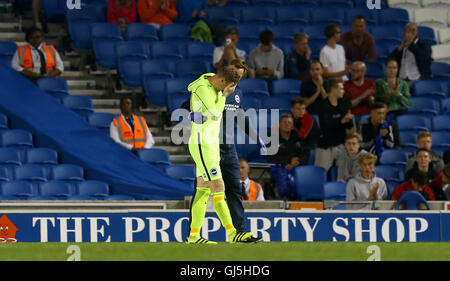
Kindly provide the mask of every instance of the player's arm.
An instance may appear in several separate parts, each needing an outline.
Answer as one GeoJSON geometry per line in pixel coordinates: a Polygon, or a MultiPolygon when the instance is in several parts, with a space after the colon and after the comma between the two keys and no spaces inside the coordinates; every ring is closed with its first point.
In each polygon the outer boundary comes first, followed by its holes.
{"type": "Polygon", "coordinates": [[[198,112],[214,114],[210,111],[215,108],[215,93],[205,85],[201,85],[196,88],[192,90],[192,94],[193,98],[191,100],[191,111],[194,112],[198,112]]]}

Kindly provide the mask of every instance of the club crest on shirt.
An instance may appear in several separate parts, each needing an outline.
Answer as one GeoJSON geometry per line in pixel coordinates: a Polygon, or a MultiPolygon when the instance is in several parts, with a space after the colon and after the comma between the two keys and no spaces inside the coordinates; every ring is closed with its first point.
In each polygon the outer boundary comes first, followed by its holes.
{"type": "Polygon", "coordinates": [[[239,95],[235,95],[235,99],[236,103],[240,103],[240,99],[239,95]]]}
{"type": "Polygon", "coordinates": [[[217,173],[217,169],[213,168],[210,170],[211,175],[216,176],[218,172],[217,173]]]}

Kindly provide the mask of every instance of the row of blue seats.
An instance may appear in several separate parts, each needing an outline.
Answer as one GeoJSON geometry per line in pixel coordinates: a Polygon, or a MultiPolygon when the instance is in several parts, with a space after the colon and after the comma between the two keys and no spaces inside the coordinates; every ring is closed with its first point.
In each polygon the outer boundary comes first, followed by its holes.
{"type": "MultiPolygon", "coordinates": [[[[264,5],[272,6],[283,5],[281,6],[300,5],[307,7],[315,7],[319,6],[332,7],[349,7],[349,5],[358,8],[367,8],[367,0],[319,0],[321,1],[313,0],[228,0],[226,6],[266,6],[264,5]]],[[[379,4],[381,8],[385,8],[388,6],[384,0],[380,0],[379,4]]]]}

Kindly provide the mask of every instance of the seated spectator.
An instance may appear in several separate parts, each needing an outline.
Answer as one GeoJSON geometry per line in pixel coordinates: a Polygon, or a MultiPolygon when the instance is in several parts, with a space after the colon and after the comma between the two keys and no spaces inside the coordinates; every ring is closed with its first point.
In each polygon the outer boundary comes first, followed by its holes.
{"type": "Polygon", "coordinates": [[[27,44],[18,46],[18,48],[13,57],[11,63],[11,67],[35,83],[39,78],[48,77],[57,77],[61,75],[64,70],[64,66],[60,56],[53,45],[48,46],[42,43],[43,36],[41,30],[35,27],[32,27],[26,31],[25,37],[27,44]]]}
{"type": "Polygon", "coordinates": [[[420,171],[416,171],[410,180],[401,184],[394,189],[391,199],[397,201],[402,195],[406,191],[417,191],[423,195],[426,200],[435,200],[435,195],[431,189],[428,185],[428,179],[426,173],[420,171]]]}
{"type": "Polygon", "coordinates": [[[329,24],[325,28],[325,34],[328,40],[326,45],[321,49],[320,54],[320,61],[324,68],[324,74],[323,74],[325,78],[332,77],[341,77],[344,81],[348,80],[347,74],[350,70],[350,66],[346,64],[345,51],[343,46],[336,43],[340,41],[340,28],[338,24],[333,23],[329,24]]]}
{"type": "MultiPolygon", "coordinates": [[[[422,131],[418,134],[417,138],[417,142],[416,142],[418,149],[422,148],[428,150],[430,153],[433,168],[439,171],[443,169],[444,167],[444,162],[438,152],[431,151],[432,145],[432,135],[427,131],[422,131]]],[[[414,164],[416,161],[416,156],[411,156],[407,163],[406,170],[409,170],[413,168],[414,164]]]]}
{"type": "Polygon", "coordinates": [[[120,26],[123,37],[126,38],[126,25],[136,22],[137,11],[136,10],[136,2],[133,0],[109,0],[107,11],[107,19],[108,23],[115,24],[119,24],[120,26]]]}
{"type": "Polygon", "coordinates": [[[155,26],[155,28],[159,29],[161,25],[172,24],[174,20],[178,15],[178,12],[174,3],[173,0],[139,0],[138,3],[138,7],[137,7],[141,22],[155,26]]]}
{"type": "Polygon", "coordinates": [[[361,147],[367,151],[376,155],[380,158],[384,150],[387,149],[400,148],[399,130],[395,120],[389,118],[386,121],[386,109],[384,105],[380,103],[373,103],[371,107],[370,117],[361,121],[359,125],[359,132],[362,137],[362,142],[361,147]]]}
{"type": "Polygon", "coordinates": [[[337,181],[342,182],[346,182],[355,177],[360,171],[360,167],[358,162],[360,157],[368,152],[360,148],[361,138],[357,133],[354,132],[347,134],[346,139],[344,145],[345,149],[337,156],[336,163],[338,170],[337,181]]]}
{"type": "Polygon", "coordinates": [[[193,24],[199,20],[204,20],[206,16],[206,12],[205,10],[207,5],[206,0],[176,0],[176,8],[178,12],[178,16],[175,21],[178,23],[193,24]]]}
{"type": "Polygon", "coordinates": [[[352,112],[355,116],[359,116],[371,113],[370,112],[370,106],[374,101],[376,94],[376,85],[374,81],[369,78],[365,78],[366,70],[366,66],[363,62],[357,61],[352,64],[351,69],[351,79],[344,83],[344,90],[346,94],[350,97],[352,104],[352,112]]]}
{"type": "MultiPolygon", "coordinates": [[[[369,153],[361,156],[358,161],[359,166],[361,171],[353,178],[348,181],[346,188],[346,201],[362,201],[387,200],[388,193],[387,192],[387,188],[384,180],[376,176],[374,170],[377,160],[377,156],[369,153]]],[[[368,204],[347,204],[347,209],[373,209],[373,203],[368,204]]]]}
{"type": "Polygon", "coordinates": [[[110,125],[110,137],[116,142],[135,153],[139,150],[144,148],[147,149],[152,147],[155,142],[144,118],[144,117],[133,114],[133,103],[131,99],[127,97],[123,97],[120,101],[120,106],[121,114],[114,118],[110,125]]]}
{"type": "Polygon", "coordinates": [[[263,201],[265,200],[264,196],[264,192],[261,184],[253,180],[249,179],[249,173],[250,169],[248,164],[246,160],[242,158],[239,159],[240,167],[240,181],[242,188],[242,190],[243,200],[254,201],[263,201]]]}
{"type": "Polygon", "coordinates": [[[315,151],[315,165],[322,167],[327,171],[330,169],[338,155],[344,148],[344,144],[347,131],[355,127],[352,121],[353,115],[350,111],[351,106],[351,102],[344,94],[343,82],[341,78],[330,78],[327,82],[328,98],[322,101],[320,109],[319,118],[320,128],[321,134],[319,138],[318,145],[315,151]]]}
{"type": "Polygon", "coordinates": [[[444,154],[443,160],[445,164],[446,164],[450,163],[450,149],[449,149],[445,151],[444,154]]]}
{"type": "Polygon", "coordinates": [[[306,102],[308,111],[311,115],[312,114],[318,115],[320,111],[320,105],[323,100],[327,99],[328,95],[325,89],[325,85],[323,77],[323,67],[320,61],[311,62],[309,73],[310,79],[302,82],[300,90],[300,96],[307,98],[306,102]]]}
{"type": "Polygon", "coordinates": [[[266,29],[259,34],[259,40],[260,44],[254,49],[250,52],[248,60],[248,64],[249,68],[254,70],[256,78],[264,79],[270,81],[276,79],[280,79],[284,77],[284,56],[283,51],[273,44],[274,36],[272,30],[266,29]]]}
{"type": "Polygon", "coordinates": [[[432,77],[431,68],[432,57],[431,56],[431,48],[428,43],[418,38],[418,33],[417,24],[411,23],[404,27],[404,37],[400,45],[392,51],[389,57],[395,59],[399,66],[399,78],[405,80],[410,84],[415,81],[421,79],[429,79],[432,77]]]}
{"type": "Polygon", "coordinates": [[[316,146],[317,136],[319,132],[319,128],[314,119],[306,110],[306,99],[301,97],[291,99],[291,114],[294,121],[294,125],[293,129],[309,148],[312,148],[316,146]]]}
{"type": "Polygon", "coordinates": [[[342,44],[345,50],[346,58],[349,62],[362,61],[368,61],[375,62],[377,59],[377,55],[375,42],[374,38],[371,34],[366,31],[366,22],[364,16],[356,16],[352,22],[352,29],[342,34],[341,39],[342,44]]]}
{"type": "Polygon", "coordinates": [[[416,154],[415,161],[412,168],[407,170],[406,169],[405,180],[409,180],[415,172],[416,171],[421,171],[427,174],[427,176],[430,181],[435,178],[436,178],[440,170],[433,167],[433,164],[431,160],[431,155],[430,151],[424,148],[419,148],[416,154]]]}
{"type": "Polygon", "coordinates": [[[285,78],[289,78],[303,80],[308,76],[309,72],[311,57],[311,50],[308,45],[308,34],[298,33],[294,37],[294,42],[295,50],[291,51],[293,52],[287,56],[286,61],[286,71],[285,78]]]}
{"type": "Polygon", "coordinates": [[[398,72],[398,64],[396,60],[390,59],[386,64],[385,70],[386,74],[386,78],[379,79],[376,84],[377,91],[377,95],[385,98],[388,103],[390,111],[392,111],[398,114],[404,113],[412,103],[411,100],[410,91],[408,83],[397,76],[398,72]]]}
{"type": "Polygon", "coordinates": [[[446,165],[438,174],[429,184],[429,186],[433,192],[436,196],[436,200],[449,200],[450,198],[450,164],[446,164],[446,165]]]}

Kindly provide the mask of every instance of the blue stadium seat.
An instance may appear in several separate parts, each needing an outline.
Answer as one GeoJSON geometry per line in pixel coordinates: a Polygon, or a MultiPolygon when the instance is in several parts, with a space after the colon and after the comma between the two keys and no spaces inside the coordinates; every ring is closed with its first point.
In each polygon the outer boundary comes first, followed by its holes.
{"type": "Polygon", "coordinates": [[[97,128],[109,136],[109,131],[112,120],[116,115],[111,113],[103,112],[95,112],[89,115],[88,114],[87,120],[89,124],[97,128]]]}
{"type": "Polygon", "coordinates": [[[11,170],[13,170],[6,167],[4,165],[0,164],[0,184],[2,183],[11,181],[13,178],[11,170]]]}
{"type": "Polygon", "coordinates": [[[436,45],[437,43],[436,37],[433,28],[426,26],[418,26],[418,35],[420,39],[425,41],[430,45],[436,45]]]}
{"type": "Polygon", "coordinates": [[[401,131],[399,132],[401,145],[404,147],[409,147],[415,150],[418,148],[417,145],[417,138],[418,132],[414,131],[401,131]]]}
{"type": "Polygon", "coordinates": [[[284,79],[274,80],[272,83],[271,87],[272,87],[271,91],[272,95],[277,96],[282,96],[287,95],[292,96],[296,95],[300,96],[300,91],[301,81],[296,79],[290,79],[286,78],[284,79]]]}
{"type": "MultiPolygon", "coordinates": [[[[33,185],[29,182],[23,181],[12,181],[10,182],[3,182],[0,187],[1,193],[1,195],[15,197],[16,200],[27,200],[31,197],[37,195],[37,189],[33,189],[33,185]]],[[[10,199],[14,200],[13,198],[10,199]]]]}
{"type": "Polygon", "coordinates": [[[155,42],[150,46],[152,59],[153,58],[175,58],[182,59],[183,57],[179,48],[177,44],[171,43],[173,42],[157,41],[159,42],[155,42]]]}
{"type": "Polygon", "coordinates": [[[87,19],[76,19],[74,20],[68,21],[68,31],[73,43],[74,47],[79,49],[86,50],[91,49],[93,44],[92,40],[91,31],[91,24],[95,23],[95,20],[87,19]]]}
{"type": "Polygon", "coordinates": [[[251,5],[254,6],[267,6],[272,7],[276,9],[277,7],[282,5],[284,1],[282,0],[250,0],[251,5]]]}
{"type": "Polygon", "coordinates": [[[92,39],[103,38],[108,38],[112,39],[123,40],[119,25],[107,23],[105,22],[99,22],[91,24],[91,35],[92,39]]]}
{"type": "Polygon", "coordinates": [[[32,148],[27,150],[26,153],[26,163],[29,164],[52,165],[57,165],[58,163],[58,154],[55,150],[48,148],[39,147],[37,148],[32,148]]]}
{"type": "Polygon", "coordinates": [[[262,103],[261,107],[264,109],[269,109],[267,110],[275,109],[279,109],[281,113],[286,113],[290,112],[291,104],[291,100],[289,97],[285,96],[264,96],[266,97],[261,97],[261,101],[262,103]]]}
{"type": "Polygon", "coordinates": [[[216,46],[212,43],[206,42],[190,42],[186,44],[187,58],[196,59],[204,59],[212,61],[213,57],[213,53],[216,46]]]}
{"type": "Polygon", "coordinates": [[[403,182],[404,178],[404,174],[403,169],[396,166],[390,165],[376,165],[374,169],[375,172],[377,177],[381,178],[386,181],[393,181],[399,183],[403,182]]]}
{"type": "Polygon", "coordinates": [[[140,42],[123,42],[115,44],[117,61],[118,70],[123,81],[125,85],[133,87],[141,86],[142,82],[141,69],[141,63],[149,57],[149,50],[144,43],[140,42]]]}
{"type": "Polygon", "coordinates": [[[385,181],[386,186],[389,200],[391,198],[393,193],[395,189],[399,184],[398,182],[394,181],[385,181]]]}
{"type": "Polygon", "coordinates": [[[194,77],[198,77],[203,74],[209,72],[207,64],[202,60],[194,59],[186,59],[178,61],[175,64],[175,69],[176,77],[190,77],[190,78],[194,77]]]}
{"type": "Polygon", "coordinates": [[[182,92],[172,92],[167,94],[167,99],[166,103],[169,111],[171,113],[177,109],[181,108],[181,106],[190,96],[182,92]]]}
{"type": "Polygon", "coordinates": [[[69,94],[68,83],[67,85],[67,80],[63,78],[53,78],[49,77],[47,78],[41,78],[37,80],[37,84],[40,89],[47,92],[49,94],[55,98],[62,103],[62,99],[69,94]]]}
{"type": "Polygon", "coordinates": [[[47,173],[45,169],[42,165],[30,164],[24,164],[26,165],[19,166],[14,169],[14,178],[15,180],[19,180],[26,181],[34,183],[47,182],[48,180],[46,173],[47,173]]]}
{"type": "Polygon", "coordinates": [[[0,131],[7,130],[9,130],[9,128],[8,121],[9,123],[8,117],[4,114],[0,113],[0,131]]]}
{"type": "Polygon", "coordinates": [[[439,148],[442,149],[450,149],[450,132],[440,131],[432,131],[431,133],[433,142],[432,145],[432,150],[435,149],[439,148]]]}
{"type": "Polygon", "coordinates": [[[249,108],[259,109],[262,107],[261,103],[261,99],[257,97],[253,96],[247,96],[242,99],[241,104],[244,110],[251,109],[249,108]]]}
{"type": "Polygon", "coordinates": [[[431,72],[432,72],[435,79],[441,79],[450,80],[450,64],[442,62],[433,61],[431,65],[431,72]]]}
{"type": "Polygon", "coordinates": [[[244,98],[248,95],[266,96],[270,95],[267,82],[265,80],[256,78],[252,79],[248,78],[246,79],[242,79],[239,84],[239,88],[241,89],[244,96],[244,98]]]}
{"type": "Polygon", "coordinates": [[[450,115],[438,115],[433,117],[432,116],[433,131],[450,131],[450,115]]]}
{"type": "Polygon", "coordinates": [[[393,43],[397,43],[395,44],[401,43],[401,41],[403,37],[403,28],[399,26],[394,26],[386,25],[388,26],[379,25],[377,26],[373,26],[371,29],[371,34],[374,38],[377,43],[384,42],[393,43]]]}
{"type": "Polygon", "coordinates": [[[49,22],[56,22],[60,23],[60,22],[64,21],[65,15],[67,8],[67,1],[63,0],[43,0],[42,3],[42,7],[44,11],[46,19],[49,22]]]}
{"type": "Polygon", "coordinates": [[[142,61],[141,66],[141,71],[144,84],[146,79],[156,79],[173,78],[175,70],[175,62],[179,59],[160,58],[162,59],[149,59],[142,61]]]}
{"type": "Polygon", "coordinates": [[[441,114],[449,114],[450,112],[450,98],[444,98],[446,99],[441,99],[441,114]]]}
{"type": "Polygon", "coordinates": [[[310,15],[309,10],[305,9],[302,9],[299,5],[298,7],[294,6],[285,6],[276,9],[276,20],[278,24],[296,24],[305,25],[309,23],[310,21],[310,15]]]}
{"type": "Polygon", "coordinates": [[[159,41],[159,38],[157,34],[156,28],[153,26],[148,24],[138,23],[130,23],[132,24],[127,24],[126,29],[126,36],[128,41],[132,41],[147,42],[151,43],[155,41],[159,41]]]}
{"type": "Polygon", "coordinates": [[[303,8],[314,8],[318,6],[318,1],[316,0],[285,0],[285,5],[292,6],[300,6],[303,8]]]}
{"type": "Polygon", "coordinates": [[[346,183],[344,182],[325,182],[323,186],[323,192],[324,200],[332,200],[345,201],[346,199],[346,183]]]}
{"type": "Polygon", "coordinates": [[[323,200],[323,185],[326,181],[326,173],[324,168],[316,166],[305,165],[303,166],[299,166],[294,169],[294,176],[297,194],[301,199],[302,201],[306,201],[323,200]]]}
{"type": "Polygon", "coordinates": [[[408,161],[408,154],[403,151],[395,149],[389,149],[385,150],[380,158],[380,164],[383,165],[393,165],[401,167],[405,167],[408,161]]]}
{"type": "Polygon", "coordinates": [[[190,32],[191,27],[189,25],[185,24],[177,24],[176,23],[172,24],[162,25],[160,28],[160,34],[161,40],[168,41],[168,40],[173,41],[181,42],[182,41],[192,41],[192,38],[190,32]]]}
{"type": "Polygon", "coordinates": [[[88,96],[76,95],[69,95],[63,98],[63,105],[68,108],[85,118],[94,112],[92,98],[88,96]]]}
{"type": "Polygon", "coordinates": [[[405,115],[401,115],[397,116],[397,122],[399,130],[408,130],[417,131],[430,130],[431,128],[431,119],[425,116],[414,114],[403,114],[405,115]]]}
{"type": "Polygon", "coordinates": [[[191,166],[183,165],[172,165],[168,167],[167,167],[165,171],[166,171],[167,175],[178,180],[180,180],[187,183],[191,186],[192,189],[194,189],[195,180],[196,178],[196,174],[195,167],[191,166]]]}
{"type": "Polygon", "coordinates": [[[96,22],[100,22],[102,18],[99,18],[97,11],[95,7],[91,5],[83,5],[82,9],[67,9],[66,14],[66,21],[69,26],[71,22],[79,20],[92,21],[93,23],[96,22]]]}
{"type": "Polygon", "coordinates": [[[318,4],[322,7],[326,7],[331,9],[336,8],[340,8],[349,9],[353,8],[353,4],[352,1],[348,0],[320,0],[318,4]]]}
{"type": "Polygon", "coordinates": [[[104,200],[135,200],[135,198],[131,196],[126,195],[114,194],[112,195],[110,195],[104,198],[104,200]]]}
{"type": "Polygon", "coordinates": [[[234,25],[238,30],[239,32],[239,38],[240,38],[239,42],[244,39],[251,39],[258,40],[259,37],[259,33],[267,28],[267,24],[249,23],[243,23],[234,25]]]}
{"type": "Polygon", "coordinates": [[[383,42],[376,43],[376,48],[378,61],[380,62],[384,62],[388,59],[390,54],[397,46],[397,44],[387,41],[381,41],[383,42]]]}
{"type": "Polygon", "coordinates": [[[382,9],[380,10],[379,19],[379,23],[383,25],[392,24],[394,24],[405,25],[409,23],[409,15],[407,10],[406,9],[396,8],[390,8],[386,9],[382,9]]]}
{"type": "Polygon", "coordinates": [[[11,130],[0,131],[0,146],[5,147],[30,148],[34,146],[33,143],[33,138],[32,134],[28,131],[19,129],[9,129],[11,130]]]}
{"type": "Polygon", "coordinates": [[[412,103],[408,108],[408,114],[423,114],[431,117],[440,113],[440,105],[439,100],[427,98],[425,97],[414,97],[410,99],[412,103]]]}
{"type": "Polygon", "coordinates": [[[377,13],[368,9],[365,7],[363,8],[357,8],[349,9],[345,10],[345,24],[350,25],[351,25],[353,21],[356,16],[362,16],[366,19],[367,25],[377,25],[378,23],[378,18],[377,13]]]}
{"type": "Polygon", "coordinates": [[[16,167],[22,165],[22,160],[21,162],[20,156],[17,150],[13,148],[4,147],[0,147],[0,165],[4,167],[16,167]]]}
{"type": "Polygon", "coordinates": [[[228,0],[226,6],[238,7],[241,8],[243,6],[249,6],[250,4],[250,0],[228,0]]]}
{"type": "Polygon", "coordinates": [[[245,7],[241,9],[241,22],[245,23],[264,24],[274,24],[275,22],[275,9],[269,8],[271,7],[257,6],[248,6],[250,7],[245,7]]]}
{"type": "Polygon", "coordinates": [[[143,80],[144,90],[147,97],[148,102],[151,104],[161,106],[166,105],[166,91],[165,87],[166,83],[166,78],[154,78],[148,77],[147,79],[144,75],[143,80]]]}
{"type": "Polygon", "coordinates": [[[115,49],[116,44],[123,41],[121,39],[113,38],[94,38],[93,41],[93,48],[98,64],[102,67],[109,69],[117,69],[117,61],[115,49]]]}
{"type": "Polygon", "coordinates": [[[221,23],[227,25],[234,25],[239,23],[240,21],[240,8],[239,8],[232,6],[228,6],[228,3],[226,6],[220,7],[208,7],[206,12],[206,16],[209,21],[221,23]]]}
{"type": "Polygon", "coordinates": [[[59,181],[78,182],[83,181],[85,180],[84,176],[84,172],[83,168],[77,165],[71,164],[61,164],[54,166],[52,170],[52,179],[55,180],[59,181]]]}
{"type": "Polygon", "coordinates": [[[13,57],[13,56],[17,50],[17,45],[15,42],[7,41],[0,41],[0,64],[9,67],[11,66],[11,61],[13,57]]]}
{"type": "Polygon", "coordinates": [[[170,158],[168,151],[162,149],[156,148],[152,148],[148,149],[142,149],[137,152],[137,156],[143,161],[150,164],[155,165],[161,169],[161,170],[165,170],[167,168],[171,165],[170,158]]]}
{"type": "MultiPolygon", "coordinates": [[[[311,11],[311,22],[314,24],[323,24],[336,23],[340,25],[344,23],[345,14],[344,13],[344,9],[340,8],[335,8],[331,9],[327,8],[316,8],[311,11]]],[[[323,29],[322,32],[323,34],[323,29]]]]}
{"type": "Polygon", "coordinates": [[[39,196],[31,199],[48,200],[65,200],[74,194],[74,190],[72,186],[68,183],[63,181],[50,181],[45,183],[41,183],[39,186],[39,196]]]}
{"type": "Polygon", "coordinates": [[[321,48],[322,49],[326,43],[326,41],[322,39],[311,39],[313,40],[309,41],[309,46],[311,50],[312,53],[310,58],[319,60],[321,48]]]}
{"type": "Polygon", "coordinates": [[[273,32],[275,41],[279,41],[282,40],[287,42],[293,45],[293,41],[294,35],[302,28],[296,24],[279,24],[277,25],[268,25],[267,28],[271,30],[273,32]]]}
{"type": "Polygon", "coordinates": [[[315,25],[311,25],[305,26],[302,31],[308,35],[310,40],[313,39],[323,40],[327,40],[327,39],[324,33],[324,25],[322,24],[313,24],[315,25]]]}
{"type": "Polygon", "coordinates": [[[365,62],[366,66],[366,78],[369,78],[375,80],[385,77],[385,69],[384,65],[378,62],[365,62]]]}
{"type": "Polygon", "coordinates": [[[419,80],[415,82],[414,82],[412,87],[414,91],[413,92],[415,96],[419,96],[440,98],[444,98],[448,97],[440,81],[428,80],[419,80]]]}
{"type": "Polygon", "coordinates": [[[69,198],[71,200],[78,200],[82,199],[87,200],[102,200],[109,196],[110,194],[109,188],[108,184],[102,181],[92,180],[88,180],[77,183],[76,188],[76,195],[69,198]]]}
{"type": "Polygon", "coordinates": [[[189,78],[173,78],[171,79],[167,79],[166,82],[166,94],[179,92],[183,93],[187,93],[186,94],[187,97],[189,95],[189,91],[187,89],[188,85],[193,81],[189,78]]]}
{"type": "Polygon", "coordinates": [[[427,210],[431,209],[428,203],[422,194],[421,194],[417,191],[405,191],[396,203],[395,208],[395,210],[404,210],[402,209],[409,210],[418,210],[423,208],[419,208],[419,204],[423,204],[423,205],[427,210]]]}

